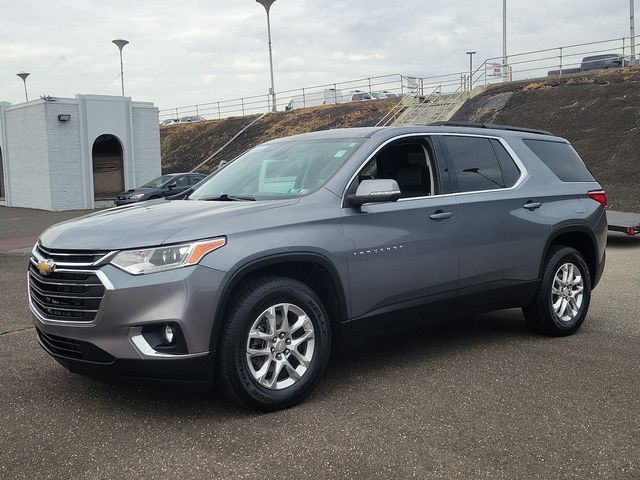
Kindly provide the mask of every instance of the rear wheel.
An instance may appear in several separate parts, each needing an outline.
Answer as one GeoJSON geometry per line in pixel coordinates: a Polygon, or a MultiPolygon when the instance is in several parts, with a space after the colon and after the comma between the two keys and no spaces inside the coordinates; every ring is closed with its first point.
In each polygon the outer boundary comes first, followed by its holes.
{"type": "Polygon", "coordinates": [[[581,254],[575,248],[558,246],[553,248],[549,253],[543,273],[542,280],[535,302],[531,307],[524,308],[523,312],[528,323],[533,329],[541,333],[553,336],[564,336],[572,334],[580,328],[586,316],[589,307],[591,295],[591,280],[588,267],[581,254]]]}
{"type": "Polygon", "coordinates": [[[217,364],[219,377],[228,396],[246,406],[257,410],[270,411],[290,407],[303,400],[313,389],[325,370],[331,348],[329,324],[323,305],[315,293],[306,285],[293,279],[282,277],[266,277],[249,283],[236,294],[220,339],[217,364]]]}

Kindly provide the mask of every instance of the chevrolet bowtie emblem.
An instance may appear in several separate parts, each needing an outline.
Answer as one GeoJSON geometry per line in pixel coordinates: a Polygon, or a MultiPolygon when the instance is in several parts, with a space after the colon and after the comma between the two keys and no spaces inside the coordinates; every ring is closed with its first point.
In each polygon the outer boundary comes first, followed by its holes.
{"type": "Polygon", "coordinates": [[[54,271],[56,266],[52,259],[47,259],[45,260],[39,260],[37,266],[39,272],[43,275],[47,275],[54,271]]]}

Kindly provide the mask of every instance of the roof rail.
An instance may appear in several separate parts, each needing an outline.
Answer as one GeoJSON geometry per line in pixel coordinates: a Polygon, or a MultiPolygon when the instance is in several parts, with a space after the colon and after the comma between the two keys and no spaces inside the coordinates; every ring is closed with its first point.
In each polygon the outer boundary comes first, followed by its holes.
{"type": "Polygon", "coordinates": [[[515,131],[529,133],[551,136],[554,136],[551,132],[543,130],[512,126],[504,125],[499,125],[487,123],[459,122],[460,121],[441,121],[428,124],[431,126],[444,126],[457,127],[480,128],[499,130],[515,131]]]}

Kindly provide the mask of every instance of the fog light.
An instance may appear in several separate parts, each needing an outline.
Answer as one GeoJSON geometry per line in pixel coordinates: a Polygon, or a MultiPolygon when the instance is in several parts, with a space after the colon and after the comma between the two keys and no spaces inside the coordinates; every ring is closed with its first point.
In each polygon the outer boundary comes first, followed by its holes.
{"type": "Polygon", "coordinates": [[[169,324],[165,324],[162,330],[163,336],[163,340],[168,344],[172,344],[174,340],[175,335],[175,331],[173,326],[169,324]]]}

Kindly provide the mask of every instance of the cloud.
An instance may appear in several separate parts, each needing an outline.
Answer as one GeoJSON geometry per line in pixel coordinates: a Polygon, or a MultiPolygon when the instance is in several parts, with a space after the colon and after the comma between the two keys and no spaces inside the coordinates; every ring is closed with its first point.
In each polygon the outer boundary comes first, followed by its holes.
{"type": "MultiPolygon", "coordinates": [[[[59,0],[53,3],[42,0],[23,0],[4,7],[10,0],[0,0],[3,22],[0,34],[0,100],[20,102],[23,88],[15,74],[23,69],[32,72],[28,81],[31,98],[43,94],[70,96],[80,93],[119,94],[119,62],[117,48],[110,43],[113,38],[124,37],[132,43],[124,48],[126,91],[136,99],[151,101],[164,108],[267,93],[269,82],[265,16],[263,8],[252,0],[187,0],[167,2],[105,0],[59,0]]],[[[374,0],[277,0],[271,10],[276,90],[287,90],[306,86],[395,73],[420,76],[467,71],[467,50],[477,50],[476,60],[502,56],[502,1],[405,0],[401,2],[374,0]]],[[[628,35],[628,4],[622,1],[617,9],[600,0],[577,0],[524,2],[508,1],[509,53],[514,53],[628,35]]]]}

